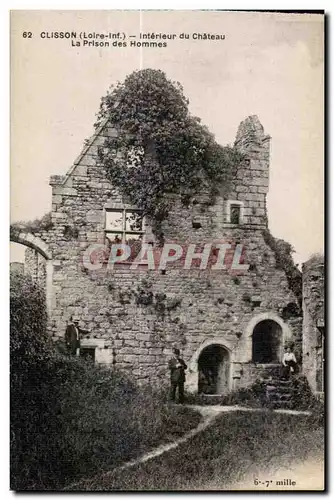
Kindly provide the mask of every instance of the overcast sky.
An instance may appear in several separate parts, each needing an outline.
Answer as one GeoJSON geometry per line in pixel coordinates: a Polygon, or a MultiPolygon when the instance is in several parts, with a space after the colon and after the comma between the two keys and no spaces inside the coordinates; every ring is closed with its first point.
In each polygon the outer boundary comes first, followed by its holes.
{"type": "MultiPolygon", "coordinates": [[[[268,204],[269,226],[274,236],[287,240],[295,247],[295,262],[304,262],[313,253],[323,251],[324,202],[323,197],[324,186],[323,33],[323,17],[319,15],[256,13],[149,11],[63,11],[28,11],[12,13],[11,34],[11,103],[12,107],[11,132],[11,221],[31,220],[51,210],[51,188],[48,183],[50,175],[66,173],[81,150],[84,140],[91,135],[101,96],[105,95],[109,86],[138,68],[159,68],[166,72],[168,77],[181,83],[190,102],[190,111],[201,118],[221,144],[232,144],[239,124],[247,115],[256,114],[272,139],[268,204]],[[169,40],[167,48],[120,48],[72,47],[69,40],[39,38],[41,31],[68,31],[81,32],[124,32],[128,35],[144,32],[225,34],[225,41],[169,40]],[[22,38],[25,31],[32,31],[32,39],[22,38]]],[[[12,244],[12,260],[22,260],[23,254],[18,245],[12,244]]]]}

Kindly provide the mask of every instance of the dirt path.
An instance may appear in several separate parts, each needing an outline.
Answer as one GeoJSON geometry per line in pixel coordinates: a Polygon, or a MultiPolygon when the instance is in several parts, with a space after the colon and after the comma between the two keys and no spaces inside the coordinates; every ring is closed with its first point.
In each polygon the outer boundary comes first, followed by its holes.
{"type": "Polygon", "coordinates": [[[311,411],[304,411],[285,409],[268,410],[263,408],[253,408],[238,406],[226,406],[214,405],[210,406],[190,405],[186,405],[186,406],[195,410],[202,414],[203,418],[213,417],[223,413],[231,412],[235,411],[254,412],[258,412],[273,411],[276,413],[288,414],[293,415],[311,415],[311,411]]]}

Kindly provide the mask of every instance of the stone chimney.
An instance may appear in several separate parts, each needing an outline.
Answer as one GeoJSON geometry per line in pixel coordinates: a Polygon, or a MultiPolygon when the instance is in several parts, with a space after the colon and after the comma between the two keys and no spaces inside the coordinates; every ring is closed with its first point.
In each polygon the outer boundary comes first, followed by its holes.
{"type": "Polygon", "coordinates": [[[270,136],[264,133],[264,129],[257,116],[253,115],[248,117],[240,123],[237,133],[234,145],[236,149],[242,153],[244,157],[238,168],[234,187],[236,195],[234,199],[243,204],[243,220],[245,224],[251,224],[263,228],[267,227],[267,219],[266,198],[269,188],[270,141],[270,136]]]}
{"type": "Polygon", "coordinates": [[[269,153],[270,136],[264,133],[264,129],[259,119],[256,115],[251,115],[241,122],[238,129],[235,141],[235,147],[243,152],[254,153],[267,149],[269,153]]]}

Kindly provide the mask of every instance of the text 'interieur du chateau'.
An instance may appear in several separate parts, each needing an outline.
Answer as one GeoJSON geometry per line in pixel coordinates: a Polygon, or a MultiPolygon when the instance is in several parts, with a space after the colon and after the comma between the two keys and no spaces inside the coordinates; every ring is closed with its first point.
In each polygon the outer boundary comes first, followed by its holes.
{"type": "MultiPolygon", "coordinates": [[[[163,48],[168,46],[168,42],[179,40],[210,41],[220,41],[225,40],[225,34],[221,34],[204,32],[182,33],[176,34],[148,32],[135,35],[127,35],[123,32],[113,32],[101,33],[95,32],[57,31],[44,31],[40,33],[40,38],[44,39],[63,40],[69,40],[72,47],[109,47],[122,48],[126,47],[141,48],[163,48]]],[[[33,38],[33,33],[32,35],[25,38],[33,38]]]]}

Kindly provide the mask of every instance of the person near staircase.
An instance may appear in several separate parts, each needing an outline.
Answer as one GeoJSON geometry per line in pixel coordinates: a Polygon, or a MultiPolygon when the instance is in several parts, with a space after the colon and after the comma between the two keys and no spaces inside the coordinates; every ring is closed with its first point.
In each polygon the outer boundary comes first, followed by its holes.
{"type": "Polygon", "coordinates": [[[291,375],[296,373],[297,365],[297,361],[295,355],[292,350],[291,346],[287,346],[285,350],[282,361],[282,377],[285,378],[289,378],[291,375]]]}

